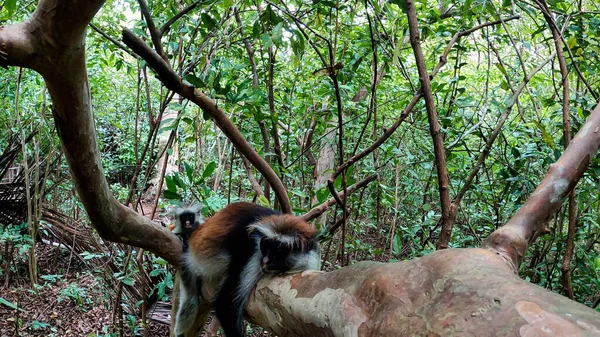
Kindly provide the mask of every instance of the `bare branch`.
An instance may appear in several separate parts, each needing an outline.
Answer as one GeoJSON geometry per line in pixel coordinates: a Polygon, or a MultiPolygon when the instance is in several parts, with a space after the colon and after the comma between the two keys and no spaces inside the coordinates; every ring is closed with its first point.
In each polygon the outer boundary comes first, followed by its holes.
{"type": "MultiPolygon", "coordinates": [[[[334,198],[331,198],[326,201],[320,205],[313,208],[308,212],[301,216],[302,220],[309,221],[314,219],[329,209],[333,205],[337,202],[334,198]]],[[[371,182],[377,179],[378,175],[374,174],[369,176],[366,178],[354,184],[347,187],[347,191],[348,195],[352,194],[352,193],[361,188],[367,186],[371,182]]],[[[339,194],[339,198],[343,198],[345,197],[344,193],[339,194]]]]}
{"type": "Polygon", "coordinates": [[[157,29],[153,20],[147,4],[145,0],[138,0],[141,10],[147,24],[155,50],[166,62],[167,58],[162,46],[161,40],[162,36],[161,32],[157,29]]]}
{"type": "Polygon", "coordinates": [[[560,207],[564,199],[571,191],[586,170],[600,145],[600,103],[593,111],[558,161],[551,165],[547,174],[540,184],[526,202],[504,226],[495,231],[485,240],[483,247],[494,250],[517,270],[522,261],[529,244],[533,243],[538,237],[548,231],[546,227],[547,222],[556,212],[560,207]]]}

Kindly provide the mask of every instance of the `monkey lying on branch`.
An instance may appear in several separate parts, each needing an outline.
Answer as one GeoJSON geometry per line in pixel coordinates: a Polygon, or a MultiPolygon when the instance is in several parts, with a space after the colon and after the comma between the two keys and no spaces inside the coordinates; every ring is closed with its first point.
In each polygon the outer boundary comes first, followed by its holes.
{"type": "Polygon", "coordinates": [[[205,221],[197,221],[198,217],[184,219],[179,216],[178,223],[182,230],[190,236],[185,248],[180,269],[180,305],[176,316],[175,331],[176,336],[182,336],[192,327],[199,309],[199,296],[214,305],[217,317],[227,337],[245,337],[243,317],[246,304],[253,289],[263,275],[275,275],[283,273],[291,273],[320,268],[319,246],[316,229],[298,217],[247,202],[237,202],[229,205],[205,221]],[[215,295],[206,294],[206,284],[217,284],[217,290],[215,295]],[[193,226],[197,228],[188,233],[193,226]],[[188,226],[188,221],[194,225],[188,226]]]}

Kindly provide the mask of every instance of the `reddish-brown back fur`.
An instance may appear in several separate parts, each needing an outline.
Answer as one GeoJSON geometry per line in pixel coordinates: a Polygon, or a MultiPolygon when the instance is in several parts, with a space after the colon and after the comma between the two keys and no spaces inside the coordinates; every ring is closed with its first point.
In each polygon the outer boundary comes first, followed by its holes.
{"type": "MultiPolygon", "coordinates": [[[[228,234],[240,223],[234,220],[238,220],[241,214],[250,213],[261,207],[258,205],[246,202],[236,202],[227,206],[205,221],[203,225],[190,236],[189,243],[190,251],[194,254],[198,254],[204,256],[211,256],[220,252],[226,239],[228,234]]],[[[284,235],[289,233],[299,235],[302,240],[312,237],[317,232],[312,226],[298,217],[287,214],[275,214],[262,217],[257,221],[271,227],[275,232],[284,235]]]]}
{"type": "Polygon", "coordinates": [[[309,237],[315,234],[316,230],[311,225],[304,221],[300,218],[296,216],[288,214],[282,214],[280,215],[273,215],[262,218],[260,221],[262,224],[269,225],[277,232],[284,235],[287,234],[296,233],[304,237],[309,237]]]}

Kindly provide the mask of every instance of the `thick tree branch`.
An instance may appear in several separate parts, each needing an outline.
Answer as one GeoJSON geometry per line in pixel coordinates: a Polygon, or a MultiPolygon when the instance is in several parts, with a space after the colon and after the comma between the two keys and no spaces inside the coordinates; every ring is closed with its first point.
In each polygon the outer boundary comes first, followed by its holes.
{"type": "Polygon", "coordinates": [[[28,67],[38,71],[44,78],[53,102],[53,114],[56,127],[79,197],[83,204],[93,225],[104,240],[132,245],[150,250],[177,266],[181,245],[178,239],[167,230],[120,204],[111,193],[104,175],[99,154],[92,111],[91,99],[85,63],[85,28],[104,2],[100,0],[83,2],[55,0],[41,0],[37,9],[29,20],[23,23],[6,27],[0,30],[0,45],[6,45],[8,64],[28,67]]]}
{"type": "Polygon", "coordinates": [[[431,253],[422,258],[395,263],[362,262],[331,272],[305,272],[300,275],[263,279],[259,284],[247,308],[248,318],[276,335],[290,337],[323,336],[386,337],[397,336],[550,336],[549,331],[556,337],[593,336],[600,328],[600,318],[594,310],[518,278],[496,254],[482,249],[450,249],[431,253]]]}
{"type": "Polygon", "coordinates": [[[159,55],[150,48],[139,38],[129,30],[123,29],[123,41],[127,45],[137,54],[148,63],[148,64],[157,74],[166,87],[176,92],[200,107],[205,112],[211,116],[216,124],[224,133],[234,145],[238,151],[248,159],[261,173],[273,188],[280,203],[282,211],[286,213],[291,213],[291,206],[284,186],[279,178],[272,169],[265,161],[251,146],[227,116],[224,111],[217,106],[216,102],[211,99],[203,93],[192,86],[185,83],[183,81],[159,55]]]}
{"type": "Polygon", "coordinates": [[[9,66],[19,66],[29,68],[31,68],[34,64],[35,49],[32,41],[35,37],[30,34],[30,29],[34,25],[29,21],[18,23],[18,24],[7,26],[0,26],[0,66],[6,68],[9,66]]]}
{"type": "Polygon", "coordinates": [[[600,145],[600,103],[593,111],[558,161],[550,166],[548,173],[524,205],[519,210],[505,225],[494,232],[486,240],[482,246],[496,251],[511,264],[516,272],[529,246],[541,235],[548,232],[546,225],[548,220],[558,211],[564,199],[575,186],[586,170],[600,145]]]}

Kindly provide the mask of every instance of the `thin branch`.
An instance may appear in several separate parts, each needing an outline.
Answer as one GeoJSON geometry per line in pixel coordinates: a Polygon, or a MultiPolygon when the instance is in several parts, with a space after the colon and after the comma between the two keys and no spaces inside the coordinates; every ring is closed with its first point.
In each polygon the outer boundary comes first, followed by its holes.
{"type": "Polygon", "coordinates": [[[162,35],[160,31],[158,31],[153,20],[147,4],[145,0],[138,0],[141,10],[147,24],[154,47],[156,51],[160,56],[163,60],[167,61],[166,55],[162,47],[161,39],[162,35]]]}
{"type": "Polygon", "coordinates": [[[139,57],[136,55],[124,45],[119,41],[115,39],[111,36],[98,27],[92,23],[90,23],[90,27],[99,34],[119,48],[126,52],[133,57],[137,59],[139,57]]]}
{"type": "Polygon", "coordinates": [[[201,1],[197,1],[191,4],[190,5],[179,12],[162,25],[159,31],[160,36],[163,36],[169,32],[171,25],[172,25],[178,20],[185,15],[194,9],[200,4],[204,2],[203,0],[201,1]]]}
{"type": "Polygon", "coordinates": [[[537,73],[556,56],[554,52],[550,57],[545,60],[529,73],[525,77],[518,87],[514,91],[513,95],[505,110],[500,117],[496,126],[489,137],[488,137],[485,145],[479,156],[477,161],[464,183],[462,188],[452,202],[456,206],[458,205],[468,190],[472,182],[476,176],[488,155],[494,142],[500,133],[503,126],[514,106],[517,102],[520,95],[533,76],[537,73]]]}
{"type": "MultiPolygon", "coordinates": [[[[336,204],[336,200],[333,198],[331,198],[319,205],[313,208],[308,212],[301,216],[302,220],[308,221],[313,220],[326,211],[333,205],[336,204]]],[[[373,174],[358,182],[354,184],[347,187],[347,191],[348,195],[350,195],[357,190],[368,185],[371,182],[376,180],[378,176],[377,174],[373,174]]],[[[345,197],[344,192],[338,195],[341,199],[345,197]]]]}
{"type": "Polygon", "coordinates": [[[252,171],[252,166],[248,159],[244,156],[242,155],[241,157],[243,162],[246,173],[247,176],[251,184],[253,190],[256,192],[257,196],[263,196],[265,195],[264,191],[260,185],[255,177],[253,172],[252,171]]]}
{"type": "MultiPolygon", "coordinates": [[[[423,95],[420,87],[395,123],[384,131],[384,134],[370,146],[364,150],[348,159],[349,160],[335,170],[330,180],[334,181],[341,172],[368,155],[376,149],[388,139],[405,119],[412,110],[418,101],[423,95]]],[[[458,39],[485,27],[498,24],[502,21],[497,19],[496,21],[488,22],[458,33],[450,40],[447,47],[436,66],[429,77],[433,78],[446,63],[448,54],[449,54],[453,46],[458,40],[458,39]]],[[[513,20],[520,18],[517,16],[502,19],[505,21],[513,20]]]]}
{"type": "Polygon", "coordinates": [[[416,11],[413,0],[405,0],[407,8],[407,12],[410,42],[412,47],[421,84],[421,90],[424,96],[428,119],[430,132],[433,142],[438,181],[438,187],[441,206],[441,218],[442,228],[436,249],[442,249],[446,248],[450,239],[452,224],[450,217],[452,208],[449,192],[449,186],[450,182],[447,169],[446,156],[443,143],[444,141],[436,109],[429,76],[427,71],[425,59],[421,48],[420,39],[419,28],[417,20],[416,11]]]}

